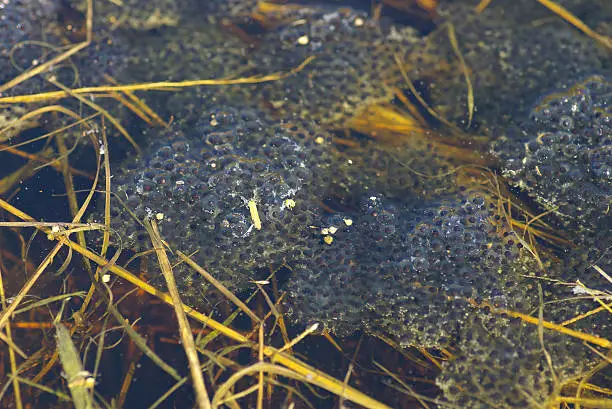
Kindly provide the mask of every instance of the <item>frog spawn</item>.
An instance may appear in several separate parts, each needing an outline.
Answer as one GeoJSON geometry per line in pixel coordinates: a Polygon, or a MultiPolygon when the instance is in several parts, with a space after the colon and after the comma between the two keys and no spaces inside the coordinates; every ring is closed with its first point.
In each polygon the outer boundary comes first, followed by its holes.
{"type": "MultiPolygon", "coordinates": [[[[222,254],[230,254],[224,262],[244,267],[230,273],[224,266],[213,265],[215,273],[241,288],[247,286],[257,266],[288,261],[293,271],[289,284],[291,317],[301,324],[317,320],[342,336],[365,326],[371,333],[391,335],[403,345],[445,346],[454,340],[465,340],[456,370],[449,364],[439,382],[449,401],[463,403],[468,407],[478,407],[478,399],[466,400],[452,387],[480,380],[482,371],[488,371],[487,389],[474,391],[482,396],[516,396],[517,390],[506,391],[501,381],[506,360],[497,358],[500,348],[486,333],[479,334],[483,362],[472,356],[469,331],[477,332],[480,311],[474,310],[465,299],[486,300],[506,308],[527,311],[537,305],[530,281],[523,277],[539,270],[509,231],[489,219],[497,215],[484,197],[472,197],[425,204],[422,197],[407,199],[386,181],[362,173],[360,167],[338,166],[355,172],[347,178],[334,167],[339,165],[322,149],[311,150],[320,134],[326,144],[331,140],[328,134],[313,132],[311,123],[305,126],[309,162],[302,162],[309,176],[303,178],[305,185],[338,186],[342,195],[349,194],[361,205],[326,215],[311,197],[321,197],[321,191],[305,193],[303,186],[294,196],[281,193],[296,187],[280,179],[272,181],[264,191],[248,189],[239,182],[263,171],[245,164],[259,163],[263,156],[280,168],[287,169],[295,165],[296,145],[287,142],[288,152],[249,150],[248,146],[263,146],[272,135],[264,132],[258,140],[262,126],[290,139],[299,137],[299,130],[289,132],[277,122],[254,117],[247,122],[240,114],[223,112],[199,119],[201,106],[195,103],[190,121],[199,127],[178,133],[181,140],[206,154],[178,171],[180,181],[189,186],[201,179],[214,190],[227,188],[228,195],[205,195],[205,205],[193,207],[214,221],[197,221],[186,235],[176,234],[175,243],[183,243],[186,236],[199,242],[196,248],[206,252],[199,261],[208,267],[222,254]],[[282,215],[303,212],[310,214],[286,234],[273,222],[279,219],[274,210],[282,215]],[[262,145],[247,143],[239,138],[224,140],[227,133],[240,136],[240,127],[262,145]],[[463,359],[480,370],[472,381],[461,371],[463,359]],[[261,220],[261,230],[257,230],[252,213],[252,202],[261,220]],[[245,235],[258,238],[256,245],[244,244],[245,235]],[[204,238],[199,238],[209,233],[226,245],[204,238]],[[252,262],[252,251],[266,256],[252,262]],[[283,200],[269,200],[269,194],[287,197],[283,200]],[[293,240],[296,232],[299,240],[287,247],[287,238],[293,240]],[[372,260],[365,259],[366,250],[372,254],[372,260]],[[285,154],[288,158],[286,164],[279,164],[285,154]],[[182,176],[196,174],[191,180],[182,176]],[[222,174],[208,175],[220,169],[222,174]],[[287,206],[287,198],[295,203],[287,206]]],[[[293,102],[274,97],[273,90],[252,94],[274,102],[276,115],[291,117],[293,109],[301,115],[310,115],[308,105],[298,98],[293,102]]],[[[163,236],[172,235],[178,221],[192,211],[185,205],[182,214],[173,215],[145,205],[138,215],[164,213],[163,236]]],[[[536,344],[530,343],[524,359],[522,355],[517,372],[548,376],[547,372],[531,364],[540,356],[536,344]]],[[[321,113],[324,122],[330,124],[359,110],[360,105],[344,104],[346,111],[332,109],[338,116],[321,113]]],[[[316,35],[303,41],[304,33],[283,37],[294,46],[319,47],[316,35]]],[[[528,387],[533,396],[547,398],[551,385],[533,382],[528,387]]],[[[185,272],[181,279],[185,292],[197,298],[196,281],[185,272]]],[[[405,168],[397,166],[397,172],[389,172],[389,179],[404,187],[405,168]]],[[[143,195],[147,190],[146,175],[139,174],[138,182],[143,195]]],[[[378,159],[380,164],[395,162],[382,152],[378,159]]],[[[507,326],[523,329],[525,325],[510,321],[507,326]]],[[[594,162],[599,169],[605,161],[596,158],[594,162]]],[[[559,349],[561,356],[575,352],[559,349]]],[[[177,189],[177,197],[185,192],[177,189]]]]}
{"type": "Polygon", "coordinates": [[[506,160],[504,172],[511,184],[525,191],[539,203],[544,210],[551,210],[555,216],[551,219],[559,229],[567,232],[577,244],[594,246],[602,251],[611,244],[606,234],[612,226],[612,217],[607,210],[612,200],[612,132],[610,86],[605,78],[595,77],[577,85],[569,91],[550,95],[532,112],[530,119],[494,146],[499,156],[506,160]]]}
{"type": "MultiPolygon", "coordinates": [[[[256,269],[272,263],[280,264],[286,258],[298,257],[306,243],[300,237],[300,231],[307,230],[318,211],[308,199],[313,177],[307,166],[307,153],[322,148],[318,145],[307,147],[294,142],[282,134],[282,129],[271,129],[266,122],[252,119],[248,113],[240,114],[232,110],[219,110],[205,117],[200,127],[202,131],[192,130],[188,136],[178,129],[169,130],[161,140],[150,147],[143,158],[129,164],[123,172],[115,176],[115,185],[117,194],[138,219],[163,215],[160,225],[161,233],[170,245],[187,253],[200,250],[194,259],[204,265],[231,289],[243,289],[254,276],[256,269]],[[295,204],[289,208],[286,204],[289,198],[295,204]]],[[[143,229],[115,202],[112,226],[129,239],[130,248],[142,249],[148,247],[148,238],[143,229]]],[[[198,296],[186,285],[180,285],[188,295],[198,296]]]]}
{"type": "Polygon", "coordinates": [[[421,205],[416,208],[394,203],[381,196],[374,195],[366,199],[359,213],[341,215],[352,220],[351,226],[344,226],[334,237],[334,242],[306,263],[300,263],[289,285],[292,309],[298,322],[322,322],[334,332],[346,335],[364,327],[375,333],[390,335],[403,345],[440,347],[451,341],[468,313],[468,299],[487,300],[498,305],[523,309],[532,297],[525,292],[527,287],[521,275],[534,266],[522,246],[512,235],[491,223],[489,219],[494,213],[482,196],[467,197],[461,202],[433,205],[421,205]]]}

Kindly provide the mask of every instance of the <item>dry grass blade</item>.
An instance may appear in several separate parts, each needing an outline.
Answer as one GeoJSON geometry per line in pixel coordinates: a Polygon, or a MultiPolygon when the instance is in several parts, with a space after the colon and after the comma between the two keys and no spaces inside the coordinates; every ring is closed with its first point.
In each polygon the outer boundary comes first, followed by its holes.
{"type": "Polygon", "coordinates": [[[590,316],[606,310],[610,311],[611,308],[612,310],[612,303],[611,303],[604,306],[604,305],[588,311],[584,313],[580,314],[561,323],[558,325],[565,326],[572,324],[590,316]]]}
{"type": "Polygon", "coordinates": [[[476,13],[480,13],[486,9],[490,4],[493,1],[491,0],[481,0],[479,4],[475,7],[475,11],[476,13]]]}
{"type": "Polygon", "coordinates": [[[173,393],[186,383],[189,379],[188,377],[184,377],[176,383],[161,396],[147,409],[154,409],[158,407],[160,405],[173,393]]]}
{"type": "Polygon", "coordinates": [[[65,52],[42,64],[22,73],[8,82],[0,86],[0,94],[5,91],[33,77],[49,70],[56,66],[61,62],[64,61],[90,45],[93,37],[93,0],[87,0],[86,25],[86,40],[76,45],[65,52]]]}
{"type": "MultiPolygon", "coordinates": [[[[576,285],[591,296],[594,300],[600,304],[600,307],[606,310],[611,314],[612,314],[612,308],[602,301],[601,293],[597,291],[592,290],[584,285],[580,280],[577,280],[576,285]]],[[[608,298],[606,299],[612,298],[612,294],[604,293],[603,292],[603,297],[608,298]]]]}
{"type": "Polygon", "coordinates": [[[56,324],[56,334],[59,354],[63,369],[76,409],[90,409],[95,407],[90,392],[96,382],[89,372],[85,371],[78,353],[72,341],[69,331],[61,324],[56,324]]]}
{"type": "Polygon", "coordinates": [[[403,64],[399,55],[395,53],[394,57],[395,61],[406,84],[411,92],[417,100],[427,111],[431,115],[447,126],[451,129],[456,129],[459,133],[460,131],[455,125],[451,123],[432,108],[424,99],[421,95],[416,89],[413,83],[409,77],[407,72],[403,64]]]}
{"type": "MultiPolygon", "coordinates": [[[[260,282],[254,282],[257,287],[259,292],[263,295],[265,300],[267,304],[270,309],[270,314],[275,315],[275,323],[281,323],[283,319],[281,314],[276,307],[274,303],[269,296],[265,290],[260,282]]],[[[288,336],[286,336],[286,331],[283,331],[283,338],[287,344],[288,342],[288,336]]],[[[268,316],[266,316],[263,321],[267,320],[268,316]]]]}
{"type": "Polygon", "coordinates": [[[220,292],[252,319],[256,322],[261,322],[260,318],[245,304],[222,284],[203,268],[196,263],[183,253],[177,250],[177,255],[187,264],[201,275],[220,292]]]}
{"type": "MultiPolygon", "coordinates": [[[[601,337],[569,329],[561,325],[553,323],[544,320],[541,324],[545,329],[553,330],[598,346],[608,349],[612,348],[612,341],[606,339],[601,337]]],[[[512,317],[519,318],[523,321],[535,325],[540,325],[540,319],[518,312],[507,310],[492,309],[492,312],[499,314],[505,314],[512,317]]]]}
{"type": "Polygon", "coordinates": [[[102,144],[101,149],[104,149],[104,156],[103,154],[104,162],[105,179],[104,202],[104,222],[105,228],[103,232],[103,240],[101,252],[101,256],[106,256],[110,241],[111,206],[110,202],[111,196],[111,174],[110,159],[107,135],[106,132],[106,128],[103,121],[102,126],[102,144]]]}
{"type": "MultiPolygon", "coordinates": [[[[10,322],[6,322],[6,339],[9,346],[9,356],[12,379],[13,389],[15,397],[15,402],[17,409],[22,409],[23,405],[20,386],[18,381],[16,377],[18,376],[18,372],[15,353],[16,352],[11,346],[13,343],[11,327],[10,322]]],[[[0,298],[1,304],[3,309],[6,308],[7,301],[4,289],[3,274],[0,270],[0,298]]],[[[0,329],[2,328],[0,325],[0,329]]]]}
{"type": "Polygon", "coordinates": [[[65,52],[42,64],[37,66],[34,68],[22,73],[8,82],[0,86],[0,93],[1,93],[27,80],[45,72],[51,69],[59,63],[69,58],[88,46],[89,42],[86,41],[78,44],[72,48],[65,52]]]}
{"type": "MultiPolygon", "coordinates": [[[[204,348],[211,342],[221,334],[221,332],[217,330],[213,330],[203,338],[198,340],[198,345],[200,348],[204,348]]],[[[232,323],[238,316],[238,315],[242,310],[238,308],[233,311],[223,322],[222,324],[229,328],[232,323]]],[[[259,292],[258,290],[252,293],[245,301],[245,303],[251,302],[259,292]]],[[[268,318],[264,317],[263,322],[268,318]]],[[[245,338],[250,339],[250,335],[245,338]]]]}
{"type": "Polygon", "coordinates": [[[10,348],[24,359],[28,359],[28,357],[13,341],[13,340],[8,338],[4,333],[0,332],[0,340],[1,340],[7,344],[10,348]]]}
{"type": "Polygon", "coordinates": [[[458,43],[454,27],[450,22],[448,25],[448,35],[451,45],[455,54],[459,60],[461,65],[467,86],[468,117],[468,123],[467,128],[469,129],[471,126],[474,110],[474,93],[473,88],[469,74],[469,69],[461,52],[458,43]]]}
{"type": "MultiPolygon", "coordinates": [[[[351,362],[347,370],[344,380],[344,385],[348,386],[350,379],[352,373],[354,368],[354,364],[351,362]]],[[[340,397],[338,405],[340,409],[345,407],[344,403],[345,397],[343,393],[340,397]]]]}
{"type": "Polygon", "coordinates": [[[395,374],[390,371],[378,362],[374,361],[374,364],[385,373],[393,379],[400,385],[401,385],[410,396],[414,398],[426,409],[430,408],[426,401],[427,397],[422,396],[418,394],[407,384],[403,381],[395,374]]]}
{"type": "Polygon", "coordinates": [[[174,82],[169,81],[111,86],[88,87],[61,91],[57,91],[35,94],[0,98],[0,104],[31,103],[58,99],[73,95],[119,92],[146,90],[170,90],[199,86],[224,85],[253,84],[275,81],[283,79],[300,71],[314,60],[314,56],[309,57],[297,67],[287,72],[270,74],[270,75],[231,79],[207,80],[197,80],[174,82]]]}
{"type": "Polygon", "coordinates": [[[596,270],[599,274],[612,284],[612,277],[605,272],[602,268],[597,265],[593,265],[592,268],[596,270]]]}
{"type": "Polygon", "coordinates": [[[277,353],[280,353],[285,351],[293,347],[294,346],[306,337],[317,330],[319,325],[318,323],[314,323],[290,342],[278,350],[277,353]]]}
{"type": "Polygon", "coordinates": [[[612,400],[606,399],[592,399],[586,398],[564,397],[559,397],[555,399],[553,404],[560,405],[566,404],[565,408],[569,404],[579,404],[583,405],[588,408],[607,409],[612,409],[612,400]]]}
{"type": "Polygon", "coordinates": [[[128,371],[125,376],[120,390],[119,397],[117,400],[117,407],[120,408],[124,407],[125,401],[129,388],[132,383],[136,369],[138,364],[138,360],[132,360],[129,365],[128,371]]]}
{"type": "MultiPolygon", "coordinates": [[[[107,328],[109,317],[108,315],[103,318],[101,325],[101,329],[94,339],[97,338],[97,342],[95,342],[97,345],[93,368],[91,376],[94,381],[94,386],[97,378],[99,374],[99,368],[102,357],[102,354],[104,350],[107,331],[112,331],[107,328]]],[[[94,395],[95,391],[93,387],[91,387],[89,393],[90,397],[93,402],[94,395]]],[[[84,352],[84,357],[88,357],[87,356],[89,345],[88,345],[84,352]]],[[[121,338],[116,342],[121,342],[121,338]]],[[[94,342],[92,338],[91,342],[94,342]]],[[[61,354],[60,357],[61,360],[61,354]]]]}
{"type": "Polygon", "coordinates": [[[359,113],[348,120],[343,126],[360,131],[364,130],[378,140],[384,136],[383,131],[407,134],[411,133],[418,134],[424,134],[431,133],[431,130],[426,127],[415,118],[408,114],[400,111],[395,107],[382,104],[373,104],[362,109],[359,113]]]}
{"type": "Polygon", "coordinates": [[[134,148],[140,154],[140,148],[129,133],[120,123],[120,122],[105,109],[91,100],[75,93],[74,92],[58,82],[54,80],[49,79],[48,81],[57,87],[61,89],[69,95],[72,96],[84,104],[92,108],[104,116],[112,124],[134,148]]]}
{"type": "Polygon", "coordinates": [[[12,302],[5,308],[4,308],[0,317],[0,329],[4,326],[10,318],[22,300],[28,293],[46,269],[52,262],[55,256],[63,246],[63,242],[58,242],[40,264],[34,273],[21,289],[18,294],[14,297],[12,302]]]}
{"type": "MultiPolygon", "coordinates": [[[[224,348],[223,351],[215,355],[208,351],[200,351],[210,357],[215,364],[222,368],[231,368],[239,370],[244,368],[234,361],[220,354],[226,354],[238,348],[236,347],[231,347],[229,348],[224,348]]],[[[268,385],[278,386],[288,390],[291,393],[299,397],[309,408],[315,409],[313,405],[309,402],[307,398],[294,387],[282,383],[278,381],[273,377],[269,376],[265,376],[264,379],[268,385]]],[[[244,391],[230,396],[227,400],[228,404],[236,400],[231,398],[236,398],[239,396],[243,396],[254,391],[251,387],[244,391]]],[[[254,377],[256,373],[252,373],[248,376],[254,377]]],[[[317,397],[323,398],[323,397],[315,393],[317,397]]],[[[262,373],[263,371],[258,372],[262,373]]]]}
{"type": "Polygon", "coordinates": [[[600,34],[596,32],[589,27],[582,21],[568,10],[555,2],[550,0],[536,0],[541,4],[583,32],[588,36],[598,41],[608,48],[612,49],[612,40],[611,38],[600,34]]]}
{"type": "MultiPolygon", "coordinates": [[[[65,135],[61,133],[55,136],[56,145],[57,145],[60,156],[60,164],[67,196],[71,216],[75,218],[79,211],[79,207],[74,188],[74,183],[72,175],[69,170],[70,169],[69,156],[69,151],[65,143],[65,135]]],[[[85,245],[85,239],[84,232],[81,231],[77,233],[77,240],[81,245],[85,245]]],[[[90,263],[86,261],[87,268],[90,269],[91,267],[90,263]]]]}
{"type": "Polygon", "coordinates": [[[239,394],[230,395],[231,391],[237,382],[243,378],[252,374],[256,374],[264,372],[275,374],[298,380],[304,382],[308,382],[308,379],[286,368],[276,365],[268,363],[257,363],[241,370],[232,375],[224,384],[220,385],[216,392],[212,402],[212,408],[216,409],[223,404],[246,395],[258,389],[256,385],[239,394]]]}
{"type": "Polygon", "coordinates": [[[192,332],[184,311],[180,306],[183,305],[175,281],[171,266],[164,247],[156,222],[152,221],[145,221],[145,225],[157,254],[160,267],[172,299],[179,327],[180,335],[188,360],[193,384],[196,394],[198,405],[201,409],[210,409],[211,405],[206,388],[200,365],[192,332]]]}
{"type": "Polygon", "coordinates": [[[116,92],[108,94],[101,94],[96,97],[111,98],[117,101],[122,105],[129,109],[133,113],[150,126],[155,126],[151,120],[142,110],[127,99],[119,93],[116,92]]]}
{"type": "Polygon", "coordinates": [[[422,347],[417,347],[418,351],[426,357],[428,361],[435,365],[438,369],[442,370],[443,368],[441,363],[430,353],[426,349],[422,347]]]}
{"type": "Polygon", "coordinates": [[[540,283],[538,283],[538,294],[539,298],[538,317],[538,338],[542,351],[544,355],[552,377],[552,381],[555,391],[559,389],[559,382],[558,378],[556,374],[551,355],[546,348],[544,340],[544,329],[543,325],[544,319],[543,317],[544,313],[544,304],[542,287],[540,283]]]}
{"type": "Polygon", "coordinates": [[[86,293],[81,291],[76,292],[67,293],[55,296],[49,297],[39,301],[31,303],[24,307],[15,311],[13,315],[16,316],[20,314],[31,310],[37,308],[48,305],[55,302],[62,302],[69,298],[74,297],[84,297],[86,293]]]}
{"type": "MultiPolygon", "coordinates": [[[[250,388],[240,394],[230,395],[230,392],[238,381],[247,376],[264,372],[281,376],[307,383],[311,383],[317,386],[316,378],[311,375],[296,372],[290,369],[269,363],[257,363],[241,370],[232,375],[224,384],[220,385],[216,392],[212,402],[212,408],[217,409],[223,402],[227,402],[256,390],[257,384],[254,388],[250,388]]],[[[365,402],[364,407],[382,409],[390,409],[389,407],[375,401],[365,402]]],[[[342,396],[342,388],[345,386],[343,382],[339,382],[339,389],[335,395],[342,396]]],[[[346,398],[354,402],[349,392],[346,398]]],[[[350,391],[350,387],[345,390],[350,391]]]]}
{"type": "Polygon", "coordinates": [[[307,379],[309,383],[320,387],[339,396],[344,396],[348,400],[369,409],[390,409],[388,406],[368,396],[362,392],[354,388],[345,386],[344,382],[330,376],[302,362],[296,358],[282,353],[280,354],[276,353],[276,349],[267,346],[264,350],[264,354],[269,357],[272,362],[280,364],[292,370],[307,379]]]}
{"type": "MultiPolygon", "coordinates": [[[[168,127],[170,125],[162,119],[141,99],[136,96],[133,92],[129,91],[122,92],[141,110],[141,112],[145,114],[149,117],[159,125],[164,127],[168,127]]],[[[119,85],[116,80],[107,74],[104,74],[104,78],[108,81],[114,85],[119,85]]]]}
{"type": "Polygon", "coordinates": [[[69,401],[71,400],[70,396],[58,391],[52,389],[44,385],[37,383],[25,378],[19,377],[14,377],[10,376],[15,379],[20,383],[40,390],[47,393],[54,395],[59,399],[63,401],[69,401]]]}
{"type": "MultiPolygon", "coordinates": [[[[581,399],[581,395],[583,391],[587,389],[588,381],[596,374],[601,371],[609,365],[611,361],[610,362],[604,359],[602,361],[590,370],[583,376],[578,385],[576,392],[576,399],[581,399]]],[[[575,409],[581,409],[580,403],[575,403],[575,409]]],[[[600,351],[595,351],[598,353],[600,351]]]]}
{"type": "Polygon", "coordinates": [[[343,349],[333,337],[330,333],[328,329],[324,329],[324,330],[321,335],[337,350],[341,353],[345,353],[343,349]]]}
{"type": "Polygon", "coordinates": [[[96,230],[103,229],[105,226],[97,223],[80,223],[58,222],[41,222],[29,221],[27,222],[0,222],[0,227],[21,227],[50,228],[49,234],[56,233],[65,233],[67,231],[63,229],[69,229],[72,231],[77,229],[96,230]]]}
{"type": "MultiPolygon", "coordinates": [[[[585,344],[590,350],[600,357],[603,361],[607,362],[607,364],[612,364],[612,350],[608,351],[607,355],[605,355],[601,352],[595,348],[587,344],[585,344]]],[[[604,388],[604,392],[603,390],[602,392],[612,395],[612,389],[608,389],[604,388]]]]}
{"type": "MultiPolygon", "coordinates": [[[[258,377],[257,392],[258,390],[257,401],[257,409],[263,409],[264,385],[264,372],[260,370],[258,377]]],[[[259,363],[264,363],[264,330],[265,326],[263,322],[259,326],[258,341],[259,339],[259,349],[258,353],[259,363]]]]}
{"type": "MultiPolygon", "coordinates": [[[[551,0],[536,0],[541,4],[578,29],[590,37],[601,43],[608,48],[612,48],[612,38],[606,36],[598,33],[593,30],[581,20],[567,9],[556,2],[551,0]]],[[[480,13],[486,9],[493,0],[481,0],[475,9],[475,13],[480,13]]]]}

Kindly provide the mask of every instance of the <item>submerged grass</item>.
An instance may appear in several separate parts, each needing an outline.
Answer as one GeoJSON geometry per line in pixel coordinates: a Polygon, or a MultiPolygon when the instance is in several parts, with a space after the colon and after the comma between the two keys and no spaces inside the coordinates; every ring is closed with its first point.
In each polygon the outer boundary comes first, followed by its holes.
{"type": "Polygon", "coordinates": [[[175,91],[182,88],[201,86],[215,86],[245,84],[253,84],[266,82],[277,81],[299,72],[314,60],[315,56],[310,56],[303,61],[300,65],[287,72],[275,73],[267,75],[242,78],[228,79],[218,79],[192,80],[175,82],[169,81],[146,83],[122,85],[88,87],[73,89],[65,89],[61,91],[54,91],[35,94],[6,97],[0,97],[0,104],[11,104],[36,103],[56,100],[72,96],[80,95],[84,94],[89,95],[94,95],[118,92],[151,91],[175,91]]]}
{"type": "MultiPolygon", "coordinates": [[[[257,349],[258,345],[254,343],[242,334],[175,300],[169,294],[161,292],[120,267],[78,244],[72,241],[65,234],[53,235],[49,234],[49,238],[59,241],[55,255],[63,244],[94,262],[134,284],[168,304],[179,308],[185,313],[205,325],[211,327],[230,339],[257,349]]],[[[387,406],[327,375],[278,349],[268,346],[263,346],[262,350],[264,355],[269,358],[272,363],[278,363],[290,369],[294,379],[306,379],[309,383],[318,386],[368,408],[386,408],[387,406]]],[[[39,274],[33,276],[20,293],[25,295],[49,264],[46,258],[38,269],[39,274]]],[[[16,216],[31,220],[30,217],[4,201],[0,200],[0,206],[16,216]]],[[[6,309],[0,319],[0,325],[4,325],[18,304],[19,297],[11,305],[12,309],[6,309]]],[[[40,228],[47,232],[46,227],[41,226],[35,222],[31,222],[31,226],[40,228]]],[[[299,342],[299,338],[297,342],[292,342],[290,346],[299,342]]],[[[282,374],[287,375],[286,369],[282,374]]],[[[157,246],[161,243],[156,241],[157,246]]]]}

